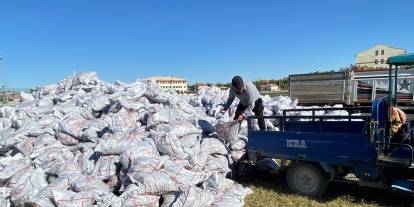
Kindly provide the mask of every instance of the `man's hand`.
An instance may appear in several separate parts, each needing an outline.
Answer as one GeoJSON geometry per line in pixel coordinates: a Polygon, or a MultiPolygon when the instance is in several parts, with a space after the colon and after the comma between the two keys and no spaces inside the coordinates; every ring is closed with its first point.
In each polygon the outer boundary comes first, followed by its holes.
{"type": "Polygon", "coordinates": [[[245,118],[245,116],[243,115],[239,115],[238,120],[240,122],[242,122],[245,118]]]}

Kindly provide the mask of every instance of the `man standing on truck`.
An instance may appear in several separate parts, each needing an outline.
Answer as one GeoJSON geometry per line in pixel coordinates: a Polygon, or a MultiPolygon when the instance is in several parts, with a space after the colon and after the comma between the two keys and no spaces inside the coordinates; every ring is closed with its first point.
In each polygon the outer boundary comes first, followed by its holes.
{"type": "Polygon", "coordinates": [[[243,80],[240,76],[234,76],[232,80],[232,87],[230,88],[229,95],[228,99],[224,107],[223,112],[227,111],[233,102],[236,96],[240,100],[239,104],[237,107],[235,115],[234,120],[241,122],[249,116],[255,115],[259,117],[258,119],[258,123],[260,130],[265,130],[266,126],[265,127],[265,122],[263,117],[263,113],[264,107],[263,107],[261,95],[256,87],[252,82],[247,80],[243,80]]]}

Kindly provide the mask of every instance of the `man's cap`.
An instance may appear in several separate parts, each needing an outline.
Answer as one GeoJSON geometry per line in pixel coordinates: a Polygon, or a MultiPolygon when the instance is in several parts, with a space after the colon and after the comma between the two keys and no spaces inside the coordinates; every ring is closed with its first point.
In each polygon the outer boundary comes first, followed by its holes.
{"type": "Polygon", "coordinates": [[[240,76],[234,76],[232,80],[232,86],[238,90],[241,90],[244,85],[243,80],[240,76]]]}

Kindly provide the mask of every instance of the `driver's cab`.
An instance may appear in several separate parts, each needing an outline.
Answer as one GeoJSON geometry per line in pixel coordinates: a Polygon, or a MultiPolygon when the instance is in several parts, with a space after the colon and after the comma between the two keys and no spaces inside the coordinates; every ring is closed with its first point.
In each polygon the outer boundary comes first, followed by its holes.
{"type": "Polygon", "coordinates": [[[406,117],[404,112],[398,108],[397,86],[398,80],[398,73],[399,67],[404,66],[414,65],[414,54],[405,54],[391,57],[386,61],[389,65],[389,85],[388,96],[373,101],[372,105],[370,131],[370,137],[377,145],[378,163],[387,166],[410,168],[414,168],[413,159],[413,153],[414,131],[406,126],[406,117]]]}
{"type": "MultiPolygon", "coordinates": [[[[378,162],[385,165],[389,166],[402,167],[407,167],[411,168],[414,167],[413,160],[413,150],[414,132],[412,128],[408,130],[408,126],[405,124],[401,124],[399,128],[396,128],[395,118],[391,117],[394,121],[388,122],[388,102],[387,98],[377,99],[378,100],[373,101],[372,106],[371,118],[370,131],[370,136],[373,141],[377,144],[378,162]],[[391,130],[387,129],[391,128],[391,130]]],[[[392,110],[396,110],[395,106],[392,110]]]]}

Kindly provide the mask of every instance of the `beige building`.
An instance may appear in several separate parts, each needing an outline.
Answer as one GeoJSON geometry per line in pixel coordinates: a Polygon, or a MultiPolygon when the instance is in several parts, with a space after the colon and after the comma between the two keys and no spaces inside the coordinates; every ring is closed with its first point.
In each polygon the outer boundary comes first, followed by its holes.
{"type": "Polygon", "coordinates": [[[273,91],[271,92],[276,91],[280,91],[280,89],[278,85],[276,84],[265,84],[267,85],[262,85],[261,88],[263,91],[273,91]]]}
{"type": "Polygon", "coordinates": [[[197,91],[205,89],[209,89],[211,87],[207,84],[203,83],[196,83],[195,86],[197,91]]]}
{"type": "Polygon", "coordinates": [[[171,76],[169,77],[153,77],[147,78],[147,81],[150,81],[159,85],[160,88],[167,89],[173,89],[177,91],[182,93],[187,92],[188,88],[188,84],[187,80],[171,76]]]}
{"type": "Polygon", "coordinates": [[[380,44],[378,44],[366,50],[356,54],[356,65],[361,68],[365,67],[368,68],[387,68],[388,66],[386,63],[387,59],[391,56],[403,54],[407,53],[405,49],[392,47],[380,44]]]}

